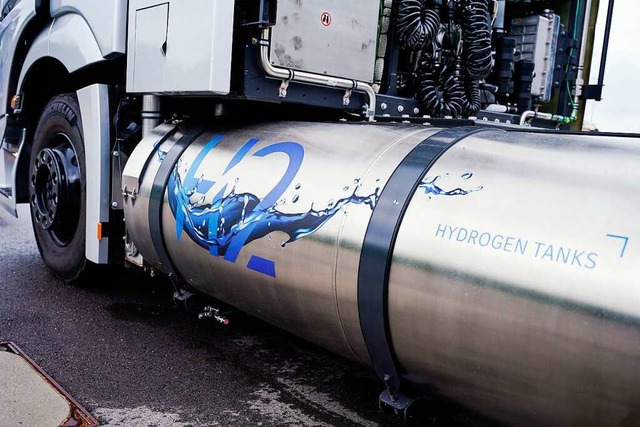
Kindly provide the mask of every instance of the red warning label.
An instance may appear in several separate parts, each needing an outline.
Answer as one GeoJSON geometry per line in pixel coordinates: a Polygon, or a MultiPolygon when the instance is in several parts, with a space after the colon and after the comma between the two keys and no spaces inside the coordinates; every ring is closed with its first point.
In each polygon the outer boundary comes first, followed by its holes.
{"type": "Polygon", "coordinates": [[[332,22],[332,18],[330,13],[328,12],[323,12],[321,15],[321,21],[322,25],[326,27],[330,26],[332,22]]]}

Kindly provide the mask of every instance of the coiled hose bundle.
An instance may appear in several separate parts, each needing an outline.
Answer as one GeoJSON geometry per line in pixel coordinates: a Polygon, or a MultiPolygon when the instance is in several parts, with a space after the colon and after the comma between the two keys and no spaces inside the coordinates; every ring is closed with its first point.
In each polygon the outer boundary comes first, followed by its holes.
{"type": "Polygon", "coordinates": [[[488,0],[465,0],[463,4],[462,16],[463,44],[463,48],[464,66],[466,75],[472,79],[477,80],[482,80],[488,76],[492,68],[492,53],[490,19],[488,0]]]}
{"type": "Polygon", "coordinates": [[[419,50],[424,48],[432,42],[440,27],[440,17],[438,11],[426,7],[424,0],[399,0],[397,8],[397,32],[402,47],[413,50],[419,50]]]}
{"type": "Polygon", "coordinates": [[[429,8],[423,0],[400,0],[397,4],[397,33],[402,47],[425,53],[419,63],[416,71],[417,87],[416,97],[420,100],[425,112],[435,117],[465,117],[477,115],[481,107],[481,100],[479,88],[480,81],[488,76],[493,66],[490,20],[488,0],[464,0],[460,2],[461,10],[462,48],[461,59],[457,53],[443,58],[440,64],[436,63],[431,52],[437,35],[441,28],[440,12],[437,7],[429,8]]]}
{"type": "Polygon", "coordinates": [[[421,101],[423,108],[431,115],[435,117],[442,117],[449,116],[454,117],[459,117],[469,108],[462,85],[460,83],[455,70],[456,68],[454,63],[447,63],[440,65],[435,64],[426,60],[421,62],[418,68],[418,77],[419,79],[417,96],[421,101]]]}
{"type": "Polygon", "coordinates": [[[465,97],[463,107],[463,115],[468,117],[469,116],[475,116],[479,113],[481,106],[480,84],[479,80],[476,80],[466,76],[464,80],[465,97]]]}

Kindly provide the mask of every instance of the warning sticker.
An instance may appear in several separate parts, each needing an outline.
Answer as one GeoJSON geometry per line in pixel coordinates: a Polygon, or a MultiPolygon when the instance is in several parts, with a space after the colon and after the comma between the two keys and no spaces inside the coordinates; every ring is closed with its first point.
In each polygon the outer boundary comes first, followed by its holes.
{"type": "Polygon", "coordinates": [[[330,13],[325,11],[321,15],[321,22],[323,26],[327,27],[331,25],[332,19],[332,18],[330,13]]]}

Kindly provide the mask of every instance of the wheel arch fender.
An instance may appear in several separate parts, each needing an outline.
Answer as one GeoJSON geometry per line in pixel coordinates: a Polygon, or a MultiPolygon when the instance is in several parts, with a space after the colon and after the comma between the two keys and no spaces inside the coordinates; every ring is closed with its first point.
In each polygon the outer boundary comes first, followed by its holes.
{"type": "Polygon", "coordinates": [[[30,144],[40,113],[51,97],[57,94],[77,90],[72,79],[72,74],[92,65],[105,61],[100,50],[98,43],[86,21],[78,14],[70,13],[53,19],[49,25],[45,26],[35,38],[25,57],[17,82],[16,93],[23,96],[19,112],[21,117],[20,126],[26,129],[25,137],[19,149],[13,183],[18,203],[25,202],[26,192],[26,183],[19,178],[26,176],[30,154],[30,144]]]}
{"type": "Polygon", "coordinates": [[[18,93],[22,92],[25,79],[30,70],[35,63],[44,58],[49,57],[57,60],[64,66],[68,73],[72,73],[84,67],[104,60],[98,43],[85,19],[77,14],[66,14],[52,20],[51,25],[41,31],[34,41],[25,59],[18,82],[18,93]]]}

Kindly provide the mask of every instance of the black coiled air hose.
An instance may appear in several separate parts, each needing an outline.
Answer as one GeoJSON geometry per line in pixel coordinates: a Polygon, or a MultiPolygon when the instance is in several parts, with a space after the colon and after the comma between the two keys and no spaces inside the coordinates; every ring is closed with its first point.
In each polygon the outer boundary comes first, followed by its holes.
{"type": "Polygon", "coordinates": [[[430,44],[440,28],[440,18],[437,10],[427,8],[424,0],[400,0],[397,7],[397,32],[402,47],[414,50],[419,50],[430,44]]]}
{"type": "Polygon", "coordinates": [[[466,97],[464,101],[463,110],[463,114],[466,116],[477,116],[480,110],[481,106],[481,97],[479,88],[480,84],[478,80],[476,80],[466,77],[464,83],[465,93],[466,97]]]}
{"type": "Polygon", "coordinates": [[[488,0],[465,0],[462,13],[463,17],[462,27],[463,33],[463,53],[465,73],[470,79],[479,80],[486,78],[490,73],[492,66],[492,57],[491,34],[488,0]]]}
{"type": "Polygon", "coordinates": [[[434,117],[444,117],[446,116],[459,117],[464,113],[466,100],[464,91],[455,71],[455,64],[434,65],[428,61],[422,61],[419,66],[418,71],[418,77],[419,81],[417,94],[426,113],[434,117]]]}

